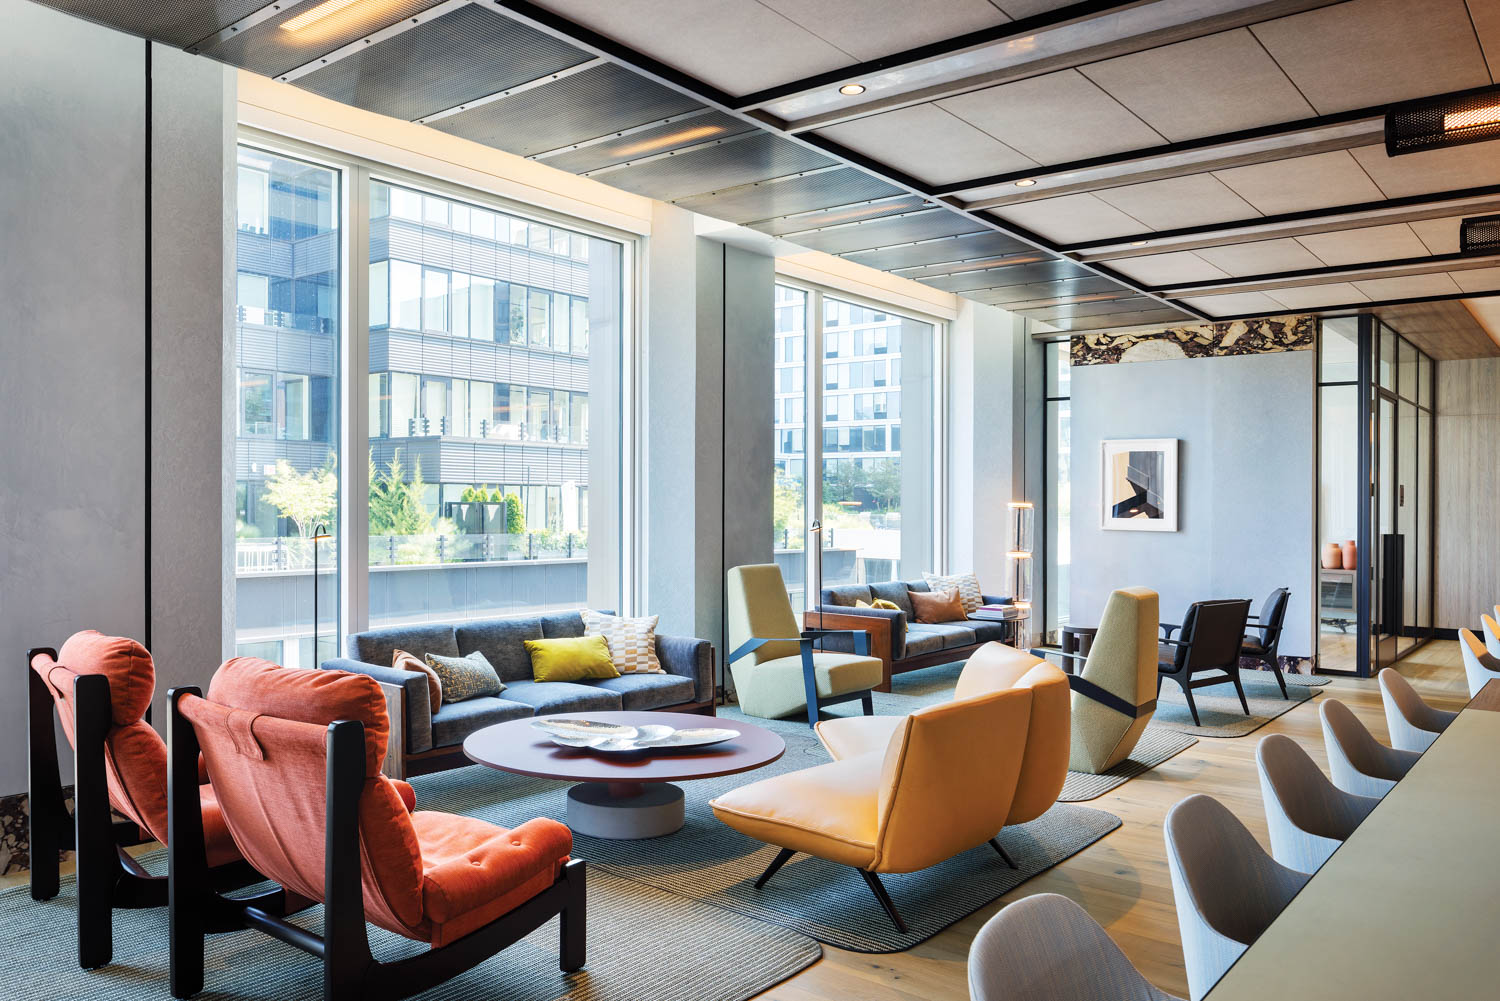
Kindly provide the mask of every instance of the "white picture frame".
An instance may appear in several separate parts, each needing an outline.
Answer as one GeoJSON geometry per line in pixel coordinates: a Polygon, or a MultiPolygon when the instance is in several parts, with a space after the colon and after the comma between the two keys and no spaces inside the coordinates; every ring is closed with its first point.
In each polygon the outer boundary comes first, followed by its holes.
{"type": "Polygon", "coordinates": [[[1170,532],[1178,532],[1178,462],[1179,440],[1174,438],[1104,440],[1101,444],[1100,486],[1101,526],[1104,530],[1170,532]]]}

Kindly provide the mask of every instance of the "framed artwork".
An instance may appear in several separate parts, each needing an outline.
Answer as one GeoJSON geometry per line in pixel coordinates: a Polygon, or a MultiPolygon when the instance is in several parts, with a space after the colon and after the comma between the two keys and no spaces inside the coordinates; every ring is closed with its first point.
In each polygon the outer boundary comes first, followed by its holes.
{"type": "Polygon", "coordinates": [[[1178,438],[1106,440],[1102,442],[1101,500],[1102,528],[1108,530],[1174,532],[1178,529],[1178,438]]]}

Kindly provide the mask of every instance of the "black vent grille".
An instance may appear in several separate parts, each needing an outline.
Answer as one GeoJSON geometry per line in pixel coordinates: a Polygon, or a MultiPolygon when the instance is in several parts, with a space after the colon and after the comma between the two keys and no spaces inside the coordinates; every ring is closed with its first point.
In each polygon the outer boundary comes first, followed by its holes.
{"type": "Polygon", "coordinates": [[[709,141],[726,138],[752,131],[754,126],[740,119],[718,112],[687,115],[659,125],[617,136],[573,150],[565,150],[539,158],[546,164],[569,172],[581,174],[709,141]]]}
{"type": "Polygon", "coordinates": [[[604,64],[507,98],[501,99],[429,123],[432,127],[518,155],[529,156],[695,110],[701,106],[688,97],[644,79],[617,65],[604,64]]]}
{"type": "Polygon", "coordinates": [[[1493,254],[1500,253],[1500,214],[1463,219],[1460,226],[1460,252],[1467,254],[1493,254]]]}
{"type": "Polygon", "coordinates": [[[264,7],[268,0],[218,0],[213,4],[193,2],[111,2],[107,0],[42,0],[46,5],[73,15],[132,34],[186,48],[264,7]]]}
{"type": "Polygon", "coordinates": [[[1488,88],[1482,91],[1407,102],[1389,107],[1385,120],[1385,140],[1388,155],[1393,156],[1496,139],[1500,139],[1500,88],[1488,88]]]}
{"type": "Polygon", "coordinates": [[[718,190],[778,178],[834,165],[835,161],[810,149],[765,132],[758,132],[738,140],[695,148],[635,166],[610,171],[598,177],[606,184],[631,192],[667,201],[694,195],[709,195],[718,190]]]}
{"type": "Polygon", "coordinates": [[[334,15],[312,28],[296,31],[283,30],[281,24],[317,6],[323,0],[304,0],[299,3],[284,4],[282,11],[252,27],[242,29],[215,45],[206,45],[202,51],[213,58],[266,76],[277,77],[388,26],[419,15],[442,0],[402,0],[375,5],[368,15],[364,6],[358,4],[334,15]]]}
{"type": "Polygon", "coordinates": [[[582,63],[591,58],[587,53],[488,10],[470,4],[343,58],[296,80],[296,84],[322,96],[374,112],[412,121],[582,63]]]}

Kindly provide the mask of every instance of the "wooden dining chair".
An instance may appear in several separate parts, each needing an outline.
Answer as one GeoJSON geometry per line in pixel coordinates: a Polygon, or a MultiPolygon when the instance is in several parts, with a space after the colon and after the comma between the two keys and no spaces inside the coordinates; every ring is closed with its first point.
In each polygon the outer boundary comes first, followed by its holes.
{"type": "Polygon", "coordinates": [[[1250,715],[1239,673],[1239,660],[1250,604],[1246,598],[1195,602],[1189,607],[1181,624],[1160,624],[1165,635],[1160,641],[1158,659],[1158,696],[1162,678],[1171,678],[1181,687],[1195,725],[1202,725],[1192,693],[1194,689],[1231,682],[1234,687],[1246,716],[1250,715]],[[1173,631],[1178,633],[1178,639],[1171,639],[1173,631]]]}

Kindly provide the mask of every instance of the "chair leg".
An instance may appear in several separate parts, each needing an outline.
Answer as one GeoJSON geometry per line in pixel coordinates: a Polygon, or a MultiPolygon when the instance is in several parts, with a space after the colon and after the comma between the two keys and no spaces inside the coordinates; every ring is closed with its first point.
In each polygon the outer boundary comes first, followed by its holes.
{"type": "Polygon", "coordinates": [[[864,716],[874,716],[873,697],[871,691],[866,691],[860,700],[862,707],[864,716]]]}
{"type": "Polygon", "coordinates": [[[811,729],[815,727],[820,718],[820,709],[815,701],[809,701],[807,707],[808,725],[811,729]]]}
{"type": "Polygon", "coordinates": [[[1189,708],[1195,726],[1201,726],[1201,723],[1192,692],[1191,687],[1187,684],[1182,684],[1182,690],[1189,708]]]}
{"type": "Polygon", "coordinates": [[[1288,691],[1279,662],[1279,657],[1272,656],[1272,657],[1263,658],[1263,662],[1267,664],[1273,672],[1281,691],[1282,695],[1285,700],[1289,700],[1289,696],[1288,691]]]}
{"type": "Polygon", "coordinates": [[[568,898],[566,906],[560,916],[560,969],[567,974],[583,968],[586,961],[586,876],[585,867],[581,860],[575,860],[564,867],[564,875],[568,882],[568,898]]]}
{"type": "Polygon", "coordinates": [[[877,875],[861,868],[860,873],[899,932],[906,933],[908,929],[897,911],[893,902],[877,875]]]}
{"type": "Polygon", "coordinates": [[[1238,668],[1237,666],[1229,672],[1235,689],[1241,702],[1243,710],[1246,716],[1250,715],[1246,698],[1244,693],[1238,668]]]}
{"type": "Polygon", "coordinates": [[[767,868],[756,880],[754,884],[756,889],[762,888],[769,879],[788,861],[795,855],[794,850],[782,848],[767,868]]]}
{"type": "Polygon", "coordinates": [[[1014,870],[1019,870],[1018,866],[999,843],[997,839],[992,838],[988,843],[999,855],[1008,867],[1014,870]]]}

